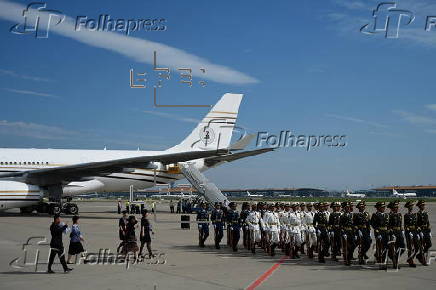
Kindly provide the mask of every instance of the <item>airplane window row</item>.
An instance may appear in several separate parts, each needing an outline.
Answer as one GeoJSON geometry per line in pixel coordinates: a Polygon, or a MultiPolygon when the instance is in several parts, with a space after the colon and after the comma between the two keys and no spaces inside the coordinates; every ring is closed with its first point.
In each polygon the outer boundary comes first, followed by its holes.
{"type": "Polygon", "coordinates": [[[0,162],[0,165],[47,165],[50,163],[46,162],[0,162]]]}

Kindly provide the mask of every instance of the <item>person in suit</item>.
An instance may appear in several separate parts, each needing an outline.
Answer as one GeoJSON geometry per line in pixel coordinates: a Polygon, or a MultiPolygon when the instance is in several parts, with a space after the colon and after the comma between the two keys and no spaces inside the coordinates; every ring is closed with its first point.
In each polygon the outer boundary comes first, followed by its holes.
{"type": "Polygon", "coordinates": [[[50,229],[51,236],[49,261],[48,265],[48,269],[47,273],[56,273],[52,270],[52,266],[56,255],[58,255],[60,261],[66,274],[74,269],[68,267],[65,259],[64,248],[62,238],[63,233],[68,227],[68,225],[61,223],[60,215],[55,215],[53,219],[53,223],[51,224],[50,229]]]}

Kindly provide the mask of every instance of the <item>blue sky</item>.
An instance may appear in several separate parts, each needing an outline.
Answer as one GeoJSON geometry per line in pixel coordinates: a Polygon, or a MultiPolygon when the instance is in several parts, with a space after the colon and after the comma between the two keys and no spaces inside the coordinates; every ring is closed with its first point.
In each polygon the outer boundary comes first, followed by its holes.
{"type": "Polygon", "coordinates": [[[209,171],[207,175],[221,187],[296,187],[309,186],[332,189],[360,189],[383,185],[435,184],[436,160],[435,148],[436,134],[436,84],[434,80],[436,30],[425,32],[425,18],[436,13],[434,1],[396,1],[398,8],[412,10],[416,18],[410,25],[401,25],[399,39],[385,39],[383,33],[368,35],[358,32],[363,25],[372,22],[372,11],[379,1],[330,0],[326,1],[188,1],[131,1],[127,4],[119,1],[73,1],[46,1],[47,8],[60,11],[67,16],[66,20],[51,30],[47,39],[10,33],[10,28],[23,20],[21,12],[30,1],[0,1],[0,91],[1,101],[0,130],[0,147],[36,148],[137,149],[161,150],[174,145],[185,137],[208,110],[204,108],[154,108],[151,87],[155,78],[152,69],[153,51],[157,50],[158,62],[172,68],[173,78],[163,85],[160,102],[170,104],[213,104],[226,92],[244,93],[238,124],[252,132],[265,131],[277,134],[282,130],[291,130],[294,134],[317,135],[346,135],[347,146],[341,149],[325,147],[316,148],[308,152],[301,148],[282,148],[273,153],[238,161],[209,171]],[[78,15],[96,19],[101,14],[107,14],[114,19],[166,18],[166,31],[136,31],[127,36],[119,32],[70,32],[68,28],[78,15]],[[150,74],[149,89],[133,89],[129,87],[129,68],[150,74]],[[179,84],[175,69],[182,66],[194,69],[195,86],[189,88],[179,84]],[[205,88],[196,84],[201,80],[208,82],[205,88]],[[200,71],[200,66],[206,69],[204,76],[200,71]]]}

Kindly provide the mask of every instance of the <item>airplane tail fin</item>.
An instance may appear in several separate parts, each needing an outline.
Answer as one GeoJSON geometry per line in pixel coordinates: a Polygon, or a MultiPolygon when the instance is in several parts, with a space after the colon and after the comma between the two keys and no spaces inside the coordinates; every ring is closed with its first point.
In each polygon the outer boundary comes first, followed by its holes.
{"type": "Polygon", "coordinates": [[[243,94],[238,94],[226,93],[221,98],[191,133],[179,144],[169,149],[169,150],[178,152],[182,151],[199,150],[211,150],[228,148],[230,144],[234,127],[237,119],[239,107],[243,96],[243,94]]]}

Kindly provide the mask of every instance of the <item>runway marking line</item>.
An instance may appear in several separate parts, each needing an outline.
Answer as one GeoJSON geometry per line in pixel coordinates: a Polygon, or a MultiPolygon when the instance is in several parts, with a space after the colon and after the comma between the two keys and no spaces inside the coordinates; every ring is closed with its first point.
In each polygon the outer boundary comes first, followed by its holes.
{"type": "Polygon", "coordinates": [[[258,287],[259,286],[271,276],[275,270],[277,270],[280,265],[287,259],[287,256],[282,256],[278,262],[272,266],[265,272],[254,281],[246,288],[244,289],[248,290],[252,290],[258,287]]]}

